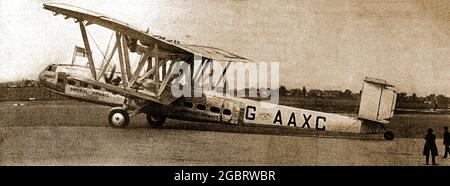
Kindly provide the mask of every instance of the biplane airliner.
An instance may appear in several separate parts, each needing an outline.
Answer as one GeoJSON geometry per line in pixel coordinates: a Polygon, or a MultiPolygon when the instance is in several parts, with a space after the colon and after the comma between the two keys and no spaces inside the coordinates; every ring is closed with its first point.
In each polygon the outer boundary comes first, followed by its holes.
{"type": "MultiPolygon", "coordinates": [[[[257,63],[251,60],[217,48],[211,47],[184,44],[157,36],[105,15],[85,9],[65,4],[44,4],[44,9],[51,11],[55,15],[63,15],[65,19],[72,18],[79,25],[84,45],[83,51],[87,59],[87,65],[50,64],[39,76],[39,82],[57,93],[78,100],[111,106],[110,113],[108,117],[109,125],[116,128],[126,128],[129,124],[130,118],[140,113],[144,113],[150,126],[161,126],[167,118],[182,120],[235,125],[263,125],[306,128],[306,129],[357,133],[384,133],[384,138],[391,141],[395,135],[384,127],[393,116],[396,100],[396,93],[394,86],[381,79],[368,78],[364,79],[361,94],[361,99],[358,116],[353,117],[292,107],[270,103],[265,101],[229,96],[212,91],[205,91],[199,96],[174,96],[171,92],[176,79],[185,73],[181,70],[175,71],[174,62],[185,61],[193,73],[195,71],[193,67],[195,62],[209,64],[215,61],[224,61],[228,63],[257,63]],[[115,33],[115,42],[111,50],[107,49],[100,67],[96,68],[86,28],[90,25],[97,25],[115,33]],[[111,60],[116,52],[121,73],[115,71],[115,66],[111,68],[111,60]],[[130,53],[141,57],[131,70],[130,53]],[[194,60],[195,56],[201,56],[200,60],[194,60]]],[[[217,73],[222,76],[226,74],[226,69],[217,73]]],[[[213,70],[206,75],[215,74],[213,70]]],[[[190,86],[193,92],[196,86],[190,86]]],[[[192,85],[195,78],[190,79],[192,85]]]]}

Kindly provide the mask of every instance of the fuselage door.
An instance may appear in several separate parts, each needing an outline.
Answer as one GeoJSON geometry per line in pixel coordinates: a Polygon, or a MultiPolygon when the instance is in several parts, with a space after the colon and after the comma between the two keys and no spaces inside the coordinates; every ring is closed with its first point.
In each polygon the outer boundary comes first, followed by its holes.
{"type": "Polygon", "coordinates": [[[57,81],[56,88],[57,86],[57,91],[64,92],[65,92],[64,89],[65,91],[66,77],[66,73],[64,72],[58,72],[57,75],[57,81]]]}
{"type": "Polygon", "coordinates": [[[224,101],[223,107],[221,115],[222,118],[222,122],[226,122],[232,124],[239,124],[240,109],[240,105],[239,102],[227,99],[227,100],[224,101]]]}

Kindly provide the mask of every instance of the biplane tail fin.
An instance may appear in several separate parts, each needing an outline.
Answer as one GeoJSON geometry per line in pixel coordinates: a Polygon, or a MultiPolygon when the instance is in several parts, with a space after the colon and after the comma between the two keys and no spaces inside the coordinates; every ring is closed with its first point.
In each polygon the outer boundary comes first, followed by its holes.
{"type": "Polygon", "coordinates": [[[396,99],[397,95],[393,85],[389,84],[384,80],[373,78],[366,77],[363,83],[363,86],[361,94],[361,100],[359,110],[358,118],[375,122],[380,123],[388,123],[388,120],[392,118],[394,113],[396,103],[396,99]]]}

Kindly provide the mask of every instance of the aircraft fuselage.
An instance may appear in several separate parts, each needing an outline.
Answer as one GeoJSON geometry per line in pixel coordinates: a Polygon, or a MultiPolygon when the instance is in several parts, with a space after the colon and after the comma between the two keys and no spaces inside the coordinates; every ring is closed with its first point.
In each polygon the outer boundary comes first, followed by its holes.
{"type": "MultiPolygon", "coordinates": [[[[344,116],[336,114],[297,108],[241,98],[222,96],[221,94],[209,92],[200,97],[181,97],[171,104],[166,105],[134,97],[128,105],[130,110],[146,105],[142,112],[147,113],[157,113],[171,119],[203,122],[222,123],[236,125],[260,125],[292,127],[308,129],[344,132],[363,133],[373,132],[374,128],[368,131],[364,125],[365,121],[354,117],[344,116]]],[[[112,86],[102,82],[93,83],[64,72],[58,72],[50,66],[39,75],[39,82],[57,93],[77,100],[112,106],[123,106],[127,97],[105,87],[112,86]]],[[[369,123],[374,126],[374,122],[369,123]]]]}

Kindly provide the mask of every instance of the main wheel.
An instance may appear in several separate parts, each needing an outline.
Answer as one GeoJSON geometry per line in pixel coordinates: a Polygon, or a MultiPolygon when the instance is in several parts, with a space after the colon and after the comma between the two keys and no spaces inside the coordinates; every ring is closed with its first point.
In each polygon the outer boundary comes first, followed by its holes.
{"type": "Polygon", "coordinates": [[[384,138],[387,140],[393,140],[395,136],[394,137],[394,133],[390,131],[386,131],[384,134],[384,138]]]}
{"type": "Polygon", "coordinates": [[[147,116],[146,116],[148,123],[151,127],[159,127],[163,125],[165,123],[166,117],[160,114],[152,113],[153,114],[147,113],[147,116]]]}
{"type": "Polygon", "coordinates": [[[129,115],[127,111],[123,109],[114,109],[110,111],[109,118],[108,116],[109,125],[114,128],[126,128],[128,125],[130,121],[129,115]]]}

